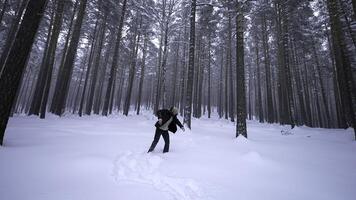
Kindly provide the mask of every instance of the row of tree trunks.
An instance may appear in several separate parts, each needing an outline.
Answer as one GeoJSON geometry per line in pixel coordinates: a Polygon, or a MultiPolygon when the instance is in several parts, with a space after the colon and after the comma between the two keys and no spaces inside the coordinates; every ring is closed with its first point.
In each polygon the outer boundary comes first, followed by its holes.
{"type": "Polygon", "coordinates": [[[81,28],[85,11],[87,4],[87,0],[80,0],[79,8],[76,20],[74,24],[73,31],[68,47],[67,52],[64,56],[65,56],[64,64],[62,65],[58,75],[54,93],[52,105],[53,107],[53,113],[60,116],[64,113],[66,107],[66,103],[69,90],[69,86],[71,79],[72,72],[74,67],[74,61],[78,47],[80,36],[81,28]]]}
{"type": "Polygon", "coordinates": [[[330,17],[330,22],[332,43],[333,51],[335,58],[335,63],[337,78],[341,100],[341,104],[344,112],[347,123],[354,128],[355,136],[355,140],[356,138],[356,88],[352,70],[351,63],[348,50],[345,39],[344,33],[342,29],[342,25],[340,19],[340,6],[338,1],[327,0],[327,6],[330,17]]]}
{"type": "Polygon", "coordinates": [[[143,86],[145,71],[146,60],[147,52],[147,46],[148,40],[149,38],[147,33],[145,33],[144,36],[144,42],[142,60],[140,74],[139,88],[137,102],[137,113],[135,114],[139,115],[140,113],[141,104],[142,100],[142,94],[143,86]]]}
{"type": "Polygon", "coordinates": [[[45,52],[41,66],[40,72],[39,76],[37,80],[35,92],[30,110],[29,115],[34,114],[38,116],[40,112],[40,118],[45,118],[46,111],[50,87],[52,78],[52,73],[54,66],[55,58],[55,54],[57,47],[59,35],[61,29],[64,9],[65,3],[64,1],[56,1],[55,8],[53,12],[47,39],[47,43],[45,52]]]}
{"type": "Polygon", "coordinates": [[[86,115],[90,115],[93,109],[94,100],[94,96],[96,89],[98,77],[99,66],[101,59],[102,51],[107,28],[106,24],[107,16],[107,12],[105,12],[105,14],[102,20],[101,24],[99,28],[100,32],[99,31],[97,45],[94,45],[94,47],[98,47],[94,50],[95,54],[93,57],[94,62],[93,63],[93,68],[92,77],[90,85],[89,92],[88,100],[86,106],[86,115]]]}
{"type": "Polygon", "coordinates": [[[131,63],[129,71],[128,83],[124,105],[123,112],[124,115],[128,116],[130,106],[131,102],[131,99],[133,84],[136,72],[137,58],[140,40],[141,38],[141,31],[138,30],[141,29],[142,21],[142,16],[136,16],[137,20],[136,22],[139,24],[138,27],[136,27],[133,39],[134,41],[132,46],[132,50],[131,63]]]}
{"type": "Polygon", "coordinates": [[[107,86],[102,115],[107,116],[109,111],[112,112],[112,108],[113,94],[116,77],[117,66],[119,59],[119,50],[121,41],[123,25],[124,25],[124,19],[126,10],[126,6],[127,0],[124,0],[123,2],[120,19],[118,29],[115,45],[113,59],[112,64],[110,70],[109,80],[107,86]]]}
{"type": "Polygon", "coordinates": [[[265,14],[263,14],[262,19],[262,33],[263,49],[264,59],[265,71],[266,91],[267,106],[266,104],[267,115],[266,118],[268,123],[271,123],[275,122],[274,108],[273,106],[271,79],[270,60],[270,55],[268,41],[269,36],[268,32],[267,21],[265,14]]]}

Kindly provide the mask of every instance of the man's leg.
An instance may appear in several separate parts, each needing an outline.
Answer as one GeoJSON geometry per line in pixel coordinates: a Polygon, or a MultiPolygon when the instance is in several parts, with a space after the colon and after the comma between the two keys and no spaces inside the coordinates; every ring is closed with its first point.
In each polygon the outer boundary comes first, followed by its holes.
{"type": "Polygon", "coordinates": [[[154,139],[151,145],[151,146],[148,151],[149,152],[153,151],[159,141],[161,133],[159,129],[157,127],[156,129],[154,139]]]}
{"type": "Polygon", "coordinates": [[[165,142],[163,153],[165,153],[169,151],[169,146],[170,140],[169,139],[169,135],[168,131],[164,131],[163,133],[162,131],[162,136],[165,142]]]}

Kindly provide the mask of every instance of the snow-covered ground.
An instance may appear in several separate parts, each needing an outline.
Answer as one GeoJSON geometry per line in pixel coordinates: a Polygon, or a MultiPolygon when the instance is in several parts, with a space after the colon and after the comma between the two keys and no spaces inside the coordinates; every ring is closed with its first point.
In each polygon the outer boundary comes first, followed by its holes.
{"type": "Polygon", "coordinates": [[[155,151],[150,154],[146,153],[153,139],[155,118],[148,112],[144,115],[125,117],[121,115],[106,117],[97,116],[83,117],[68,116],[61,118],[49,115],[48,119],[43,120],[33,117],[18,116],[11,119],[5,138],[6,147],[0,147],[0,200],[148,200],[152,199],[167,200],[292,200],[341,200],[356,199],[356,143],[353,139],[353,130],[340,130],[314,129],[303,127],[297,127],[289,134],[281,134],[282,127],[278,125],[259,124],[254,121],[247,122],[249,139],[235,138],[235,125],[225,120],[209,119],[193,120],[193,131],[179,132],[170,135],[171,143],[169,154],[162,154],[163,144],[162,138],[155,151]]]}

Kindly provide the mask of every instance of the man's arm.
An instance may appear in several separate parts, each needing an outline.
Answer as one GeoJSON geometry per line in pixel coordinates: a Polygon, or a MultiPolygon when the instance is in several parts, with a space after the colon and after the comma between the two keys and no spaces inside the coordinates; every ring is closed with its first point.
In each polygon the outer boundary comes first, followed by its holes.
{"type": "Polygon", "coordinates": [[[184,127],[181,123],[177,117],[176,115],[174,118],[175,122],[180,128],[184,128],[184,127]]]}
{"type": "Polygon", "coordinates": [[[156,115],[158,118],[162,118],[162,110],[158,110],[156,113],[156,115]]]}

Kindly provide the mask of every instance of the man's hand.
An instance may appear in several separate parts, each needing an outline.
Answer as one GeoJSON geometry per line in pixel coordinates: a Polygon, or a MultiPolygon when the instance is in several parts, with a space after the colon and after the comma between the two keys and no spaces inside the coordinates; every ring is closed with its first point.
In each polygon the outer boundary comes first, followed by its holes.
{"type": "Polygon", "coordinates": [[[183,125],[181,128],[181,129],[184,133],[185,131],[185,129],[183,125]]]}
{"type": "Polygon", "coordinates": [[[162,121],[162,119],[158,119],[158,122],[161,126],[162,124],[163,119],[162,121]]]}

